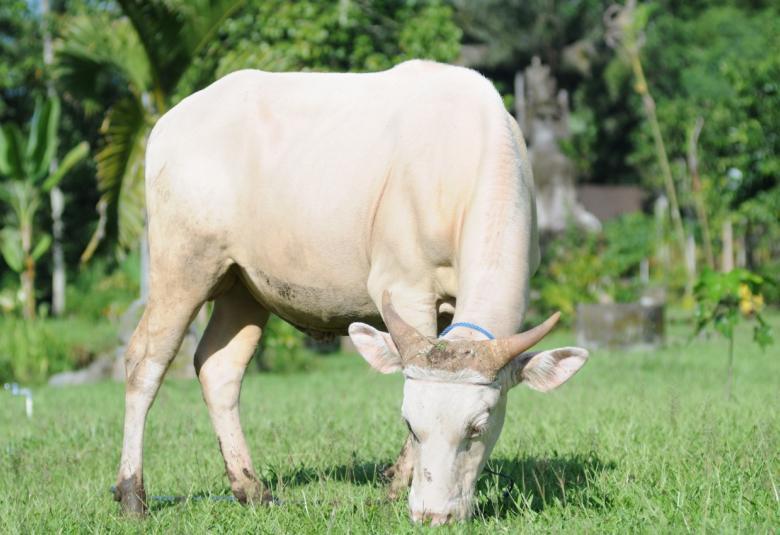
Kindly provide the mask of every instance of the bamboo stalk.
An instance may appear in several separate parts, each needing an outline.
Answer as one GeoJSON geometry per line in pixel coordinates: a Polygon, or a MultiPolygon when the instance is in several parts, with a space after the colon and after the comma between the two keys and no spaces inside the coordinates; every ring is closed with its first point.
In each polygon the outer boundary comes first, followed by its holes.
{"type": "Polygon", "coordinates": [[[652,133],[659,164],[670,204],[670,212],[676,237],[683,259],[686,255],[685,245],[686,241],[685,232],[682,222],[678,199],[665,145],[662,135],[659,122],[657,118],[655,101],[650,94],[637,49],[630,50],[632,69],[636,78],[635,88],[642,98],[645,111],[652,133]]]}
{"type": "Polygon", "coordinates": [[[710,228],[705,204],[702,191],[702,185],[699,170],[697,145],[704,124],[704,120],[700,115],[696,120],[694,127],[689,138],[688,149],[688,166],[691,178],[691,182],[692,190],[697,217],[702,228],[702,237],[703,247],[707,264],[711,269],[715,269],[715,265],[710,228]]]}

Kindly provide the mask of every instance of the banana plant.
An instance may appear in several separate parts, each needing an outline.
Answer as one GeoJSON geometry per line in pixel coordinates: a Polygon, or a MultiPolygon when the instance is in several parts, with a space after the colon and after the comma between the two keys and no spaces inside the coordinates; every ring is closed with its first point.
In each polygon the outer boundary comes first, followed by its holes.
{"type": "Polygon", "coordinates": [[[36,264],[51,246],[51,236],[37,228],[37,217],[44,195],[49,193],[79,161],[85,158],[88,152],[88,144],[83,142],[70,149],[61,161],[56,171],[50,173],[50,164],[57,151],[60,104],[55,97],[37,101],[26,139],[18,125],[11,123],[0,126],[0,200],[7,208],[0,236],[0,253],[8,266],[19,275],[23,297],[23,314],[26,319],[34,318],[36,309],[35,294],[35,278],[36,264]]]}
{"type": "Polygon", "coordinates": [[[117,81],[121,96],[107,111],[101,129],[103,145],[96,155],[98,188],[101,194],[98,206],[99,219],[96,231],[82,255],[82,263],[90,259],[104,235],[107,221],[116,229],[120,248],[127,250],[142,244],[145,222],[143,163],[146,140],[155,121],[173,105],[180,81],[198,68],[197,57],[214,40],[219,29],[231,15],[244,5],[245,0],[117,0],[122,16],[107,12],[76,15],[65,19],[62,36],[56,46],[55,69],[60,86],[82,103],[86,112],[100,100],[98,80],[109,79],[117,81]]]}

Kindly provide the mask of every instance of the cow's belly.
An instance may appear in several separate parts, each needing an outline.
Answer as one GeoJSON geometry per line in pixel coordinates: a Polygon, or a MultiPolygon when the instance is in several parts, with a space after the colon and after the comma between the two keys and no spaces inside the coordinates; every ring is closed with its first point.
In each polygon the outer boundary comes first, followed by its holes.
{"type": "Polygon", "coordinates": [[[337,282],[331,281],[322,275],[325,270],[312,277],[300,277],[280,276],[267,268],[254,265],[240,266],[240,272],[244,283],[259,302],[272,312],[304,331],[345,334],[350,322],[361,321],[376,324],[381,321],[378,312],[366,289],[366,281],[363,277],[342,279],[337,282]]]}

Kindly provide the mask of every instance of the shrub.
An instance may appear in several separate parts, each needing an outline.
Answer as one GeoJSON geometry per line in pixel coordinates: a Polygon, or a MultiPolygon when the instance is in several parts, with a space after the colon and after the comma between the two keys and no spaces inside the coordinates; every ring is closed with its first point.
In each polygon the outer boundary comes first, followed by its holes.
{"type": "Polygon", "coordinates": [[[93,259],[90,264],[83,268],[68,289],[68,313],[84,318],[118,320],[127,308],[139,296],[140,267],[138,256],[134,254],[126,257],[116,265],[103,259],[93,259]]]}
{"type": "Polygon", "coordinates": [[[7,316],[0,323],[0,382],[12,381],[26,384],[43,382],[52,374],[86,365],[94,359],[96,355],[108,350],[116,344],[114,328],[106,322],[96,322],[85,319],[40,319],[29,321],[7,316]]]}
{"type": "Polygon", "coordinates": [[[278,373],[289,373],[310,370],[316,363],[315,354],[304,346],[304,334],[288,323],[275,316],[271,316],[265,329],[255,357],[258,367],[262,371],[278,373]]]}
{"type": "Polygon", "coordinates": [[[533,303],[532,317],[537,318],[556,310],[562,311],[565,317],[571,318],[578,303],[601,302],[631,302],[639,299],[643,289],[639,276],[639,268],[641,261],[652,256],[655,248],[655,231],[653,218],[640,213],[626,215],[607,222],[600,234],[593,234],[571,227],[562,234],[543,241],[543,252],[541,264],[531,284],[532,289],[539,292],[533,303]]]}
{"type": "Polygon", "coordinates": [[[770,326],[761,314],[764,307],[763,289],[774,283],[748,270],[738,268],[726,273],[719,273],[705,268],[695,287],[695,297],[697,301],[696,320],[696,334],[712,327],[728,339],[727,398],[732,399],[734,345],[735,327],[741,321],[753,323],[753,340],[763,349],[773,344],[770,326]]]}

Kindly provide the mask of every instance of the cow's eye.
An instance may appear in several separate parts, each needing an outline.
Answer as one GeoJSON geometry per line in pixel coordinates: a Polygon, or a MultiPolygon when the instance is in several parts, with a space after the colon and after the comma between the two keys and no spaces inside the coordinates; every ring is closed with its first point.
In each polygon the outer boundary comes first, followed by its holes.
{"type": "Polygon", "coordinates": [[[475,439],[486,431],[489,414],[486,413],[477,418],[468,426],[467,431],[467,437],[471,439],[475,439]]]}
{"type": "Polygon", "coordinates": [[[470,425],[468,428],[467,433],[467,437],[471,439],[475,439],[479,437],[484,431],[484,427],[478,427],[474,425],[470,425]]]}
{"type": "Polygon", "coordinates": [[[415,442],[419,442],[419,439],[413,430],[408,420],[404,419],[404,421],[410,434],[415,442]]]}

